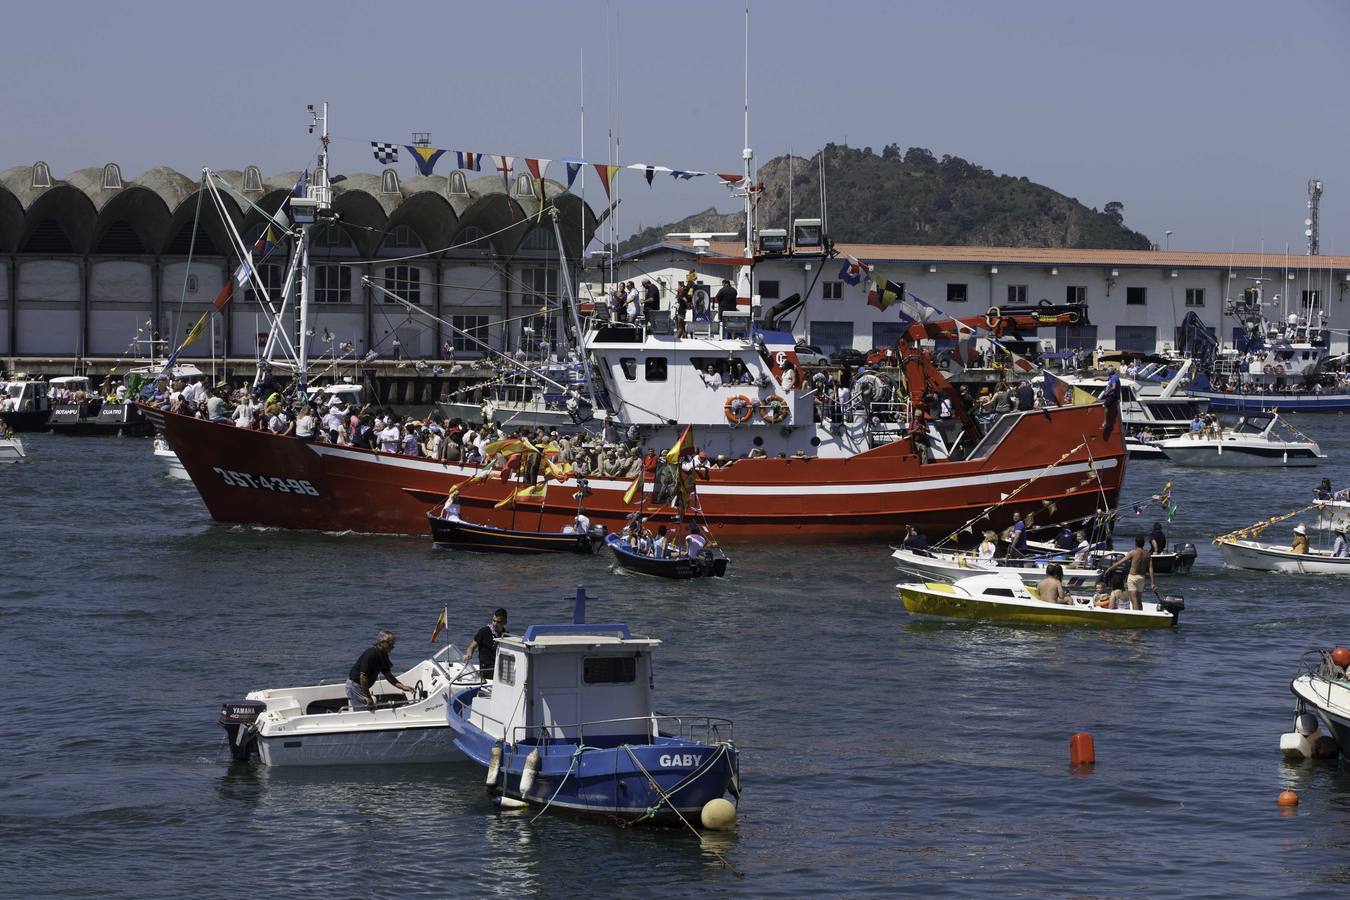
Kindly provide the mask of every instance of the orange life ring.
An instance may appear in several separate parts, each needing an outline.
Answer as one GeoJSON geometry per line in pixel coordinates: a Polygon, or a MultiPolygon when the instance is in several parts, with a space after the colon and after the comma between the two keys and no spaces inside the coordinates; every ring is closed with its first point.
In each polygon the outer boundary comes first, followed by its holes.
{"type": "Polygon", "coordinates": [[[754,413],[754,403],[750,398],[744,395],[733,395],[727,399],[724,405],[724,410],[727,420],[733,424],[743,424],[751,419],[754,413]],[[740,413],[736,412],[737,401],[740,401],[740,413]]]}
{"type": "Polygon", "coordinates": [[[785,420],[789,413],[789,406],[783,397],[776,395],[772,395],[759,403],[759,415],[766,424],[776,424],[785,420]]]}

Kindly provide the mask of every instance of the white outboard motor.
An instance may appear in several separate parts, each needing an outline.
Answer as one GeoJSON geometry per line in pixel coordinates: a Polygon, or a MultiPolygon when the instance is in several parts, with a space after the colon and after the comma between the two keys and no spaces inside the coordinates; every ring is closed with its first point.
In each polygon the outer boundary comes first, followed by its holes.
{"type": "Polygon", "coordinates": [[[217,722],[225,729],[228,736],[232,755],[235,760],[246,761],[251,756],[257,753],[257,733],[255,727],[256,720],[267,709],[264,702],[252,700],[237,700],[223,703],[217,722]]]}

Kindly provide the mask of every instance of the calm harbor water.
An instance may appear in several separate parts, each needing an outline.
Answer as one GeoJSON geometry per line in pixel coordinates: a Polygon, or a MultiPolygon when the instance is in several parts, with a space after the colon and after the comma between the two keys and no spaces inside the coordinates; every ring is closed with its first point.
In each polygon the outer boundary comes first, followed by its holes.
{"type": "Polygon", "coordinates": [[[26,436],[30,462],[0,473],[0,643],[12,687],[0,725],[0,865],[8,896],[277,896],[686,895],[787,896],[855,894],[1321,895],[1350,883],[1350,771],[1343,763],[1284,764],[1276,746],[1293,713],[1287,686],[1303,650],[1350,640],[1345,581],[1225,571],[1209,537],[1303,503],[1324,474],[1342,487],[1350,454],[1350,421],[1305,416],[1297,421],[1333,458],[1319,469],[1222,473],[1131,462],[1126,496],[1144,498],[1173,477],[1179,510],[1169,536],[1201,548],[1195,573],[1166,582],[1188,605],[1176,632],[1119,634],[914,621],[901,608],[892,586],[899,580],[884,546],[735,548],[732,578],[693,586],[611,574],[606,559],[508,558],[431,551],[428,540],[290,533],[213,525],[189,484],[165,479],[146,441],[26,436]],[[596,595],[589,614],[663,638],[656,681],[662,710],[733,717],[746,789],[737,832],[699,842],[688,832],[627,830],[560,817],[494,812],[472,765],[275,771],[232,764],[215,718],[219,703],[252,689],[340,678],[381,626],[399,631],[396,667],[423,652],[442,604],[461,647],[496,605],[509,607],[513,628],[567,618],[576,584],[596,595]],[[1068,769],[1068,735],[1093,732],[1099,761],[1090,775],[1068,769]],[[1273,798],[1288,786],[1303,798],[1294,815],[1281,814],[1273,798]]]}

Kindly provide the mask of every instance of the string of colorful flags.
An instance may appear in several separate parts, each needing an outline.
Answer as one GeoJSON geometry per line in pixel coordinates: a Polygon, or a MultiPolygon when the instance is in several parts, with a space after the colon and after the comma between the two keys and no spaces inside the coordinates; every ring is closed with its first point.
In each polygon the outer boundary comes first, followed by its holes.
{"type": "MultiPolygon", "coordinates": [[[[706,176],[707,172],[673,168],[661,165],[642,163],[622,165],[595,163],[576,157],[556,159],[484,153],[411,144],[402,145],[392,142],[369,140],[373,158],[382,165],[394,165],[400,163],[401,151],[405,150],[421,175],[431,177],[438,162],[448,158],[458,170],[481,172],[487,163],[488,169],[499,173],[508,191],[512,173],[529,174],[540,186],[552,162],[560,162],[565,166],[566,190],[570,190],[578,174],[586,167],[594,168],[608,199],[621,170],[640,171],[650,187],[658,174],[668,175],[677,180],[686,180],[706,176]]],[[[736,186],[745,180],[744,175],[737,173],[715,173],[727,185],[736,186]]]]}

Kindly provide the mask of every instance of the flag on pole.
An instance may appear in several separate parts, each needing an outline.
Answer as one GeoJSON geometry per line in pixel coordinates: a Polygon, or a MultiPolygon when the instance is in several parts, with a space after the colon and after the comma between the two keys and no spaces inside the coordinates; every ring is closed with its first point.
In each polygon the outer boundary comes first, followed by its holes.
{"type": "Polygon", "coordinates": [[[577,158],[564,158],[562,161],[564,162],[566,169],[567,190],[571,190],[573,184],[578,174],[586,163],[585,160],[577,158]]]}
{"type": "Polygon", "coordinates": [[[623,498],[625,504],[633,504],[634,498],[641,494],[644,486],[645,471],[640,470],[638,474],[625,492],[623,498]]]}
{"type": "Polygon", "coordinates": [[[225,307],[229,303],[237,289],[241,289],[248,283],[253,271],[251,260],[244,260],[238,267],[230,280],[226,282],[214,300],[214,306],[216,310],[223,312],[225,307]]]}
{"type": "Polygon", "coordinates": [[[481,171],[482,163],[482,154],[468,151],[456,151],[457,167],[462,170],[481,171]]]}
{"type": "Polygon", "coordinates": [[[188,346],[201,337],[209,312],[204,312],[201,316],[188,332],[181,345],[183,347],[188,346]]]}
{"type": "Polygon", "coordinates": [[[867,301],[869,305],[884,311],[886,309],[902,300],[904,289],[903,284],[891,282],[883,276],[875,275],[868,278],[867,301]]]}
{"type": "Polygon", "coordinates": [[[501,175],[505,190],[509,192],[510,188],[510,181],[509,177],[514,165],[515,158],[503,155],[492,155],[492,159],[496,162],[494,167],[501,175]]]}
{"type": "Polygon", "coordinates": [[[1048,405],[1059,406],[1071,405],[1071,387],[1066,382],[1049,372],[1045,372],[1043,383],[1043,392],[1048,405]]]}
{"type": "Polygon", "coordinates": [[[432,175],[436,163],[447,151],[443,149],[411,145],[404,145],[411,155],[421,175],[426,176],[432,175]]]}
{"type": "Polygon", "coordinates": [[[687,450],[692,449],[692,425],[686,427],[674,446],[665,454],[665,461],[671,463],[675,463],[679,462],[681,455],[687,450]]]}
{"type": "Polygon", "coordinates": [[[850,256],[846,256],[838,275],[839,279],[853,286],[860,284],[865,274],[870,271],[871,267],[850,256]]]}
{"type": "Polygon", "coordinates": [[[399,149],[397,145],[376,141],[371,141],[372,151],[374,157],[376,161],[386,165],[398,162],[399,154],[399,149]]]}
{"type": "Polygon", "coordinates": [[[593,164],[598,175],[607,198],[609,198],[611,193],[611,187],[621,167],[617,165],[593,164]]]}
{"type": "Polygon", "coordinates": [[[444,607],[441,611],[430,641],[431,645],[436,643],[441,633],[448,625],[448,607],[444,607]]]}

